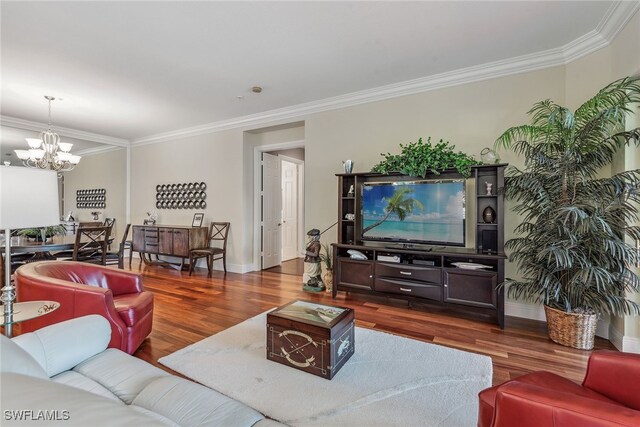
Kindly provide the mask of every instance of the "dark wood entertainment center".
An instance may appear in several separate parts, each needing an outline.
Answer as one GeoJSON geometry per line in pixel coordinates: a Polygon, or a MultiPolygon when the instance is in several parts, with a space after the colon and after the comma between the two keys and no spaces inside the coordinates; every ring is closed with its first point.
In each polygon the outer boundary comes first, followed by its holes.
{"type": "MultiPolygon", "coordinates": [[[[474,229],[475,243],[472,247],[452,247],[359,241],[362,230],[362,187],[364,183],[399,181],[414,181],[422,179],[398,174],[385,175],[374,173],[338,174],[338,243],[333,244],[334,268],[333,298],[341,291],[362,293],[406,300],[409,304],[418,303],[459,311],[478,313],[492,318],[504,329],[504,294],[498,286],[504,279],[504,202],[502,192],[506,164],[474,165],[471,177],[467,179],[467,185],[473,189],[475,203],[473,215],[466,214],[467,222],[471,218],[473,227],[467,226],[467,231],[474,229]],[[460,262],[482,264],[491,268],[475,269],[463,269],[452,264],[460,262]],[[367,256],[366,260],[351,259],[348,250],[356,250],[367,256]],[[485,211],[489,206],[495,215],[487,217],[485,211]],[[492,192],[488,195],[486,189],[487,181],[492,187],[492,192]]],[[[462,179],[461,175],[454,170],[445,170],[440,175],[428,174],[424,180],[462,179]]],[[[470,204],[467,196],[467,210],[470,204]]]]}

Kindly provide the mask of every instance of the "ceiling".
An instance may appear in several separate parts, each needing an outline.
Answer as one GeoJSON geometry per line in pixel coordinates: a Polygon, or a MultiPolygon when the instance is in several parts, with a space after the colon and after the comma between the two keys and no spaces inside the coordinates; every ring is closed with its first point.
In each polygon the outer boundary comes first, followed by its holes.
{"type": "Polygon", "coordinates": [[[609,1],[467,2],[8,2],[2,1],[0,14],[2,147],[3,152],[20,141],[17,130],[7,131],[6,127],[23,128],[22,121],[46,123],[47,107],[44,94],[63,99],[52,106],[54,130],[61,127],[78,132],[80,145],[84,137],[88,149],[106,143],[125,144],[172,131],[226,121],[436,75],[561,48],[601,29],[617,3],[609,1]],[[250,91],[256,84],[265,89],[259,95],[250,91]]]}

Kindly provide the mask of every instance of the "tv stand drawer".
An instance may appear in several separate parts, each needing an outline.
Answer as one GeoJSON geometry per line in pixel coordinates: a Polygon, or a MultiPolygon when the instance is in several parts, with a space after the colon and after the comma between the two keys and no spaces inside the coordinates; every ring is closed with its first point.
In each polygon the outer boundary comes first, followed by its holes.
{"type": "Polygon", "coordinates": [[[394,278],[406,280],[430,282],[436,284],[442,284],[441,269],[439,268],[420,267],[405,264],[397,265],[377,262],[375,266],[375,276],[377,277],[394,278]]]}
{"type": "Polygon", "coordinates": [[[374,282],[374,290],[378,292],[393,293],[398,294],[407,295],[439,301],[442,301],[442,287],[437,284],[420,284],[386,278],[376,278],[374,282]]]}

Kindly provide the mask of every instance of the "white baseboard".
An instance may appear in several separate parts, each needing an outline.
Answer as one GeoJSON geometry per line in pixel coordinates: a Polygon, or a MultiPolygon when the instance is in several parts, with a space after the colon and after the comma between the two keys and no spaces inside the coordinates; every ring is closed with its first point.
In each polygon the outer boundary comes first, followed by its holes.
{"type": "Polygon", "coordinates": [[[640,355],[640,338],[627,336],[624,336],[622,342],[622,351],[626,352],[635,353],[639,353],[640,355]]]}
{"type": "Polygon", "coordinates": [[[543,307],[540,305],[534,305],[515,302],[509,301],[505,301],[505,315],[509,316],[542,321],[546,321],[546,319],[543,307]]]}
{"type": "MultiPolygon", "coordinates": [[[[252,271],[253,264],[231,264],[227,263],[227,271],[230,272],[242,274],[252,271]]],[[[223,271],[222,265],[222,261],[216,260],[214,263],[214,270],[223,271]]],[[[201,259],[197,261],[196,266],[202,268],[206,269],[207,267],[205,259],[201,259]]]]}
{"type": "Polygon", "coordinates": [[[238,273],[240,274],[244,274],[253,271],[253,264],[251,263],[249,264],[228,264],[226,269],[230,272],[238,273]]]}
{"type": "Polygon", "coordinates": [[[640,354],[640,338],[636,337],[626,336],[620,331],[616,327],[611,326],[610,331],[610,342],[620,351],[640,354]]]}

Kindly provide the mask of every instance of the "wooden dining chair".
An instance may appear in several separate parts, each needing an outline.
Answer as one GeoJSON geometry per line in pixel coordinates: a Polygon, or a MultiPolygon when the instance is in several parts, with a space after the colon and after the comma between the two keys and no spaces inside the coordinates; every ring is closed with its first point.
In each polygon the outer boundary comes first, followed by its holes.
{"type": "Polygon", "coordinates": [[[106,265],[113,265],[117,264],[119,269],[124,269],[124,253],[128,248],[129,252],[129,268],[131,268],[132,251],[132,247],[131,242],[127,240],[131,224],[127,224],[121,241],[118,247],[118,252],[108,252],[106,256],[106,265]]]}
{"type": "MultiPolygon", "coordinates": [[[[102,224],[103,226],[107,226],[111,228],[110,235],[113,236],[115,235],[115,231],[114,227],[116,220],[115,218],[105,218],[103,223],[102,224]]],[[[111,250],[111,245],[109,242],[108,249],[110,252],[111,250]]]]}
{"type": "Polygon", "coordinates": [[[212,222],[210,226],[209,235],[209,247],[205,248],[197,248],[189,251],[189,274],[191,277],[197,259],[207,257],[208,277],[212,277],[213,263],[215,260],[222,259],[224,272],[226,275],[226,251],[228,234],[230,226],[230,222],[212,222]]]}
{"type": "Polygon", "coordinates": [[[85,262],[97,264],[106,265],[107,249],[111,228],[107,226],[98,226],[96,227],[83,227],[79,228],[76,234],[75,242],[72,257],[73,261],[85,262]]]}
{"type": "Polygon", "coordinates": [[[86,222],[79,222],[78,227],[78,228],[95,227],[103,226],[104,225],[102,222],[98,221],[88,221],[86,222]]]}

